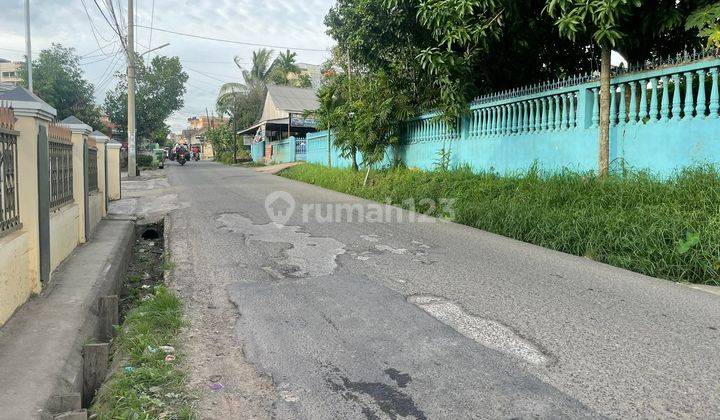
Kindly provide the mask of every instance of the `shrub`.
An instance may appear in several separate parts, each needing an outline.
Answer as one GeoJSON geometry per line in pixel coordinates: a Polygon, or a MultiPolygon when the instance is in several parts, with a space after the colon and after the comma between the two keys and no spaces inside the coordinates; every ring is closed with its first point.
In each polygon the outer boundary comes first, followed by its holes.
{"type": "Polygon", "coordinates": [[[142,154],[137,156],[137,165],[140,167],[151,167],[153,163],[153,160],[152,156],[148,155],[142,155],[142,154]]]}

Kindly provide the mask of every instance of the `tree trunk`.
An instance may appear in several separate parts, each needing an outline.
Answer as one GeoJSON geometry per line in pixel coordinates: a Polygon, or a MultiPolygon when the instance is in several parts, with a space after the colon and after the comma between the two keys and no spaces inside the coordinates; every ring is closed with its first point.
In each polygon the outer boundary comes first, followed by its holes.
{"type": "Polygon", "coordinates": [[[352,156],[352,169],[357,172],[359,170],[359,166],[357,160],[357,148],[353,147],[351,150],[352,156]]]}
{"type": "Polygon", "coordinates": [[[237,164],[237,151],[238,147],[237,142],[237,134],[236,119],[237,118],[233,117],[233,164],[237,164]]]}
{"type": "Polygon", "coordinates": [[[332,147],[331,140],[331,126],[328,126],[327,131],[327,145],[328,149],[327,156],[328,168],[332,167],[331,151],[332,147]]]}
{"type": "Polygon", "coordinates": [[[609,168],[609,134],[610,112],[610,95],[611,61],[611,49],[607,47],[602,47],[601,54],[601,68],[600,77],[601,81],[600,88],[600,102],[599,131],[599,173],[601,177],[607,176],[609,168]]]}

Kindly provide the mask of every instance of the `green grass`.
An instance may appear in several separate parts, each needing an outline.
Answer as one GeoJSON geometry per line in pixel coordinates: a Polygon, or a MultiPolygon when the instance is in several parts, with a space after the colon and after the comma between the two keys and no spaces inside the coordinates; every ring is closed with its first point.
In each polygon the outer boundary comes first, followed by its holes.
{"type": "Polygon", "coordinates": [[[115,372],[96,398],[92,411],[101,419],[154,419],[158,418],[181,419],[188,419],[193,417],[185,391],[185,374],[175,367],[183,355],[176,353],[177,359],[172,362],[165,362],[166,354],[157,348],[167,345],[177,348],[177,337],[183,324],[180,300],[163,286],[155,286],[155,292],[128,313],[117,337],[113,343],[115,357],[121,358],[124,362],[119,370],[115,372]]]}
{"type": "MultiPolygon", "coordinates": [[[[344,169],[331,169],[307,163],[282,171],[282,176],[381,202],[388,200],[402,207],[404,200],[429,198],[437,202],[441,199],[455,199],[453,221],[563,252],[586,257],[651,276],[677,281],[720,285],[720,171],[710,167],[699,167],[685,170],[666,180],[661,180],[645,173],[615,174],[602,181],[592,174],[568,172],[543,174],[533,168],[524,174],[503,177],[488,173],[475,174],[468,169],[445,171],[422,171],[403,169],[372,172],[367,187],[363,187],[364,170],[357,173],[344,169]]],[[[420,206],[416,209],[435,216],[448,216],[439,210],[420,206]]]]}
{"type": "MultiPolygon", "coordinates": [[[[233,157],[232,152],[221,152],[215,151],[214,161],[216,162],[228,165],[234,164],[234,160],[233,157]]],[[[247,160],[251,158],[250,153],[246,150],[244,148],[240,148],[237,152],[236,157],[238,162],[247,160]]]]}
{"type": "Polygon", "coordinates": [[[252,162],[248,162],[242,163],[242,166],[251,167],[262,167],[266,166],[264,163],[260,162],[256,162],[250,161],[252,162]]]}

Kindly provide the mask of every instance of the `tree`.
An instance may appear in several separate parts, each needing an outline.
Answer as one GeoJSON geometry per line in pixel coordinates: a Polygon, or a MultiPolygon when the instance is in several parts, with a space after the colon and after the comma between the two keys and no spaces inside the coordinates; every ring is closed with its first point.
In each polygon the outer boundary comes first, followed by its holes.
{"type": "Polygon", "coordinates": [[[621,41],[626,35],[622,30],[623,20],[632,14],[633,8],[642,6],[641,0],[549,0],[547,7],[547,12],[550,16],[558,18],[556,23],[560,33],[575,41],[579,35],[590,33],[593,40],[601,47],[600,86],[599,156],[599,176],[606,176],[609,169],[609,134],[610,110],[611,49],[621,41]]]}
{"type": "Polygon", "coordinates": [[[479,56],[485,53],[489,50],[491,40],[500,37],[503,11],[500,3],[494,0],[466,0],[446,1],[422,0],[418,9],[418,21],[431,31],[436,45],[424,49],[419,56],[422,66],[430,72],[439,91],[445,117],[450,120],[454,120],[466,110],[469,96],[474,87],[471,71],[479,56]]]}
{"type": "Polygon", "coordinates": [[[354,69],[371,71],[382,70],[395,90],[406,92],[419,113],[431,109],[440,109],[456,115],[466,110],[468,102],[476,95],[521,86],[590,69],[592,56],[588,50],[559,35],[551,18],[541,13],[546,0],[447,0],[443,1],[421,0],[339,0],[324,19],[330,36],[335,39],[344,56],[350,57],[354,69]]]}
{"type": "Polygon", "coordinates": [[[720,2],[716,2],[700,7],[694,11],[687,19],[686,26],[686,30],[697,30],[700,36],[706,39],[708,47],[720,48],[720,2]]]}
{"type": "Polygon", "coordinates": [[[641,63],[645,61],[664,58],[680,52],[702,47],[702,40],[694,29],[683,26],[690,16],[697,8],[706,4],[708,0],[644,0],[639,7],[633,8],[633,13],[623,19],[622,32],[626,35],[619,41],[614,49],[620,53],[629,63],[641,63]]]}
{"type": "MultiPolygon", "coordinates": [[[[79,63],[79,57],[73,48],[66,48],[59,44],[53,43],[50,48],[42,50],[37,59],[33,61],[33,92],[57,110],[57,118],[61,120],[69,116],[74,115],[87,124],[96,128],[101,127],[101,113],[94,101],[94,86],[84,79],[79,63]]],[[[20,72],[23,86],[27,88],[28,84],[27,68],[24,64],[20,72]]]]}
{"type": "MultiPolygon", "coordinates": [[[[155,138],[167,127],[165,121],[172,113],[182,108],[184,102],[183,97],[186,90],[185,86],[188,76],[183,70],[178,57],[155,56],[148,67],[138,57],[135,61],[136,69],[136,117],[137,137],[141,139],[150,139],[155,138]]],[[[122,76],[115,88],[107,93],[104,104],[104,108],[111,122],[117,125],[119,130],[125,135],[127,131],[127,80],[122,76]]]]}
{"type": "MultiPolygon", "coordinates": [[[[210,129],[206,133],[206,138],[212,145],[215,156],[215,160],[224,163],[236,163],[237,161],[238,150],[236,141],[236,137],[228,125],[221,125],[221,126],[210,129]]],[[[245,151],[243,157],[248,157],[245,151]]]]}
{"type": "Polygon", "coordinates": [[[341,152],[341,156],[352,159],[352,170],[359,170],[357,156],[358,152],[363,156],[362,164],[370,166],[382,161],[388,148],[396,146],[399,142],[402,122],[411,116],[413,109],[410,98],[403,92],[395,91],[388,76],[381,70],[373,72],[349,72],[345,62],[341,66],[343,72],[331,72],[318,92],[319,107],[315,114],[318,119],[320,128],[327,129],[333,128],[335,135],[335,145],[341,152]]]}
{"type": "Polygon", "coordinates": [[[254,51],[253,50],[252,67],[248,70],[244,69],[240,64],[239,58],[237,55],[234,59],[235,63],[242,72],[246,85],[265,85],[270,79],[272,70],[271,61],[273,50],[264,48],[254,51]]]}
{"type": "Polygon", "coordinates": [[[233,160],[235,162],[239,148],[238,139],[236,134],[238,130],[252,125],[260,118],[266,93],[265,85],[253,85],[248,86],[242,85],[237,87],[242,90],[234,91],[235,86],[230,86],[230,92],[223,92],[222,87],[216,103],[216,109],[221,116],[225,115],[229,115],[229,122],[232,127],[232,140],[233,160]]]}
{"type": "Polygon", "coordinates": [[[295,82],[296,87],[303,88],[308,88],[312,87],[312,79],[310,75],[308,74],[300,74],[295,82]]]}
{"type": "Polygon", "coordinates": [[[280,53],[271,66],[271,74],[270,78],[273,83],[280,85],[293,85],[292,81],[287,77],[291,74],[299,75],[300,69],[297,65],[295,59],[297,54],[288,50],[284,53],[280,53]]]}
{"type": "Polygon", "coordinates": [[[388,1],[384,0],[338,0],[325,18],[325,24],[328,28],[327,32],[337,43],[334,62],[352,68],[354,72],[367,72],[383,71],[396,91],[406,92],[419,110],[432,108],[437,101],[436,91],[433,87],[432,77],[423,69],[417,59],[418,54],[426,47],[432,45],[431,33],[416,20],[417,6],[413,0],[388,1]]]}

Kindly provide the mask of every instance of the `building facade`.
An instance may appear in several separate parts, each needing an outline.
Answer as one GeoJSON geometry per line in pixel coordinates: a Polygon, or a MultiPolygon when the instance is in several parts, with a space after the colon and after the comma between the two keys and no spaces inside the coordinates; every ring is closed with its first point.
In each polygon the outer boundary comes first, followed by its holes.
{"type": "Polygon", "coordinates": [[[21,62],[12,61],[5,59],[0,58],[0,83],[11,84],[16,85],[20,83],[20,70],[22,66],[21,62]]]}

